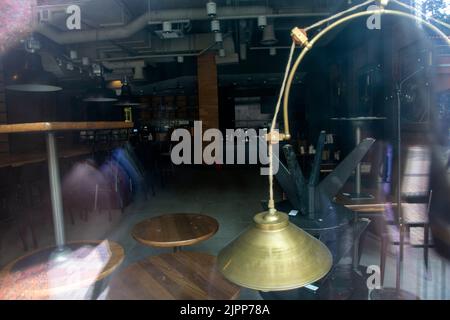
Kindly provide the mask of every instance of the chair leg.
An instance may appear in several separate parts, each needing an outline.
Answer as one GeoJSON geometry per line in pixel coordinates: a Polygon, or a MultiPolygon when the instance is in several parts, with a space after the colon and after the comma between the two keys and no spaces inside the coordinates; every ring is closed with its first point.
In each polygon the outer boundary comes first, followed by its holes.
{"type": "Polygon", "coordinates": [[[429,257],[429,225],[427,224],[425,225],[424,226],[424,257],[425,269],[428,273],[429,257]]]}
{"type": "Polygon", "coordinates": [[[367,233],[363,232],[360,237],[358,247],[358,258],[357,256],[358,261],[358,265],[359,267],[360,263],[362,257],[362,254],[364,246],[364,243],[366,238],[366,234],[367,233]]]}
{"type": "Polygon", "coordinates": [[[380,260],[380,270],[381,282],[381,286],[385,285],[384,284],[385,269],[387,252],[387,242],[384,238],[384,236],[382,236],[381,241],[380,260]]]}
{"type": "Polygon", "coordinates": [[[21,239],[24,251],[28,251],[28,247],[26,239],[26,232],[25,232],[23,224],[20,224],[18,227],[18,232],[20,239],[21,239]]]}
{"type": "Polygon", "coordinates": [[[38,247],[38,243],[35,230],[33,224],[29,224],[31,225],[29,226],[32,240],[34,248],[35,249],[39,248],[38,247]]]}

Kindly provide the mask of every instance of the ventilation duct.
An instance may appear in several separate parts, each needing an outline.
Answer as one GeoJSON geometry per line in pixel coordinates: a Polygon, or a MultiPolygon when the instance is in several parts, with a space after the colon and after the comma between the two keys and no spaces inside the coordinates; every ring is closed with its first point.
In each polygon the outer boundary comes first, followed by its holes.
{"type": "MultiPolygon", "coordinates": [[[[211,18],[205,12],[205,8],[192,8],[190,9],[178,9],[147,12],[124,26],[103,28],[88,30],[74,31],[76,30],[64,32],[57,30],[45,23],[38,23],[36,31],[42,34],[53,41],[60,44],[68,44],[92,42],[124,39],[130,37],[139,31],[144,29],[147,25],[158,24],[163,24],[164,21],[192,20],[206,20],[211,18]]],[[[327,12],[304,12],[274,13],[273,9],[265,6],[244,6],[240,7],[220,7],[220,15],[216,19],[221,20],[256,19],[260,16],[266,16],[267,18],[286,17],[303,17],[326,16],[330,14],[327,12]],[[245,12],[245,15],[241,14],[245,12]]]]}

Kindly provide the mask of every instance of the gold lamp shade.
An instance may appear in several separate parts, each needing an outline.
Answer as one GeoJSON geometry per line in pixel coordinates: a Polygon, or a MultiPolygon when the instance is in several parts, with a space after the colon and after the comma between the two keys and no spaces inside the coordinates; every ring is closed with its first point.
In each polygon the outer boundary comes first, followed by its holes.
{"type": "Polygon", "coordinates": [[[287,214],[280,212],[271,213],[267,212],[261,212],[254,217],[254,224],[228,245],[219,253],[217,262],[220,271],[228,280],[240,286],[263,291],[278,291],[298,288],[319,280],[328,273],[332,265],[332,255],[326,246],[321,242],[301,229],[289,222],[287,214]]]}

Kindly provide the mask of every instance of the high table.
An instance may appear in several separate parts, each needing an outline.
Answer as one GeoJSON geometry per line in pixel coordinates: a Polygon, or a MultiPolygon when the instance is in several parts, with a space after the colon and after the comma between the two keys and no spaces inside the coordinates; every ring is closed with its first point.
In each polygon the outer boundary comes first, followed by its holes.
{"type": "Polygon", "coordinates": [[[168,214],[162,215],[145,220],[135,225],[132,231],[132,236],[139,242],[145,245],[157,247],[173,247],[175,252],[181,247],[195,244],[210,238],[218,231],[219,226],[217,220],[209,216],[200,214],[179,213],[175,214],[168,214]]]}
{"type": "Polygon", "coordinates": [[[52,255],[46,255],[50,262],[59,262],[63,263],[70,259],[72,252],[71,246],[66,246],[65,239],[64,219],[60,175],[58,161],[58,152],[55,137],[55,132],[62,131],[96,130],[115,129],[124,129],[131,128],[135,125],[130,122],[44,122],[0,125],[0,133],[46,133],[47,154],[49,173],[49,177],[51,198],[54,228],[56,244],[55,251],[52,255]]]}
{"type": "MultiPolygon", "coordinates": [[[[355,126],[356,146],[360,144],[361,140],[361,129],[363,124],[368,121],[381,120],[385,120],[385,117],[347,117],[349,118],[343,117],[337,118],[331,118],[331,120],[338,121],[348,121],[353,122],[355,126]]],[[[361,192],[361,166],[359,162],[355,171],[355,189],[354,193],[348,195],[352,199],[369,199],[374,197],[369,194],[365,194],[361,192]]]]}
{"type": "Polygon", "coordinates": [[[117,300],[228,300],[237,298],[240,291],[239,287],[233,284],[224,278],[217,269],[215,257],[205,253],[182,251],[183,252],[168,253],[150,257],[131,265],[121,272],[111,280],[108,291],[107,299],[117,300]]]}

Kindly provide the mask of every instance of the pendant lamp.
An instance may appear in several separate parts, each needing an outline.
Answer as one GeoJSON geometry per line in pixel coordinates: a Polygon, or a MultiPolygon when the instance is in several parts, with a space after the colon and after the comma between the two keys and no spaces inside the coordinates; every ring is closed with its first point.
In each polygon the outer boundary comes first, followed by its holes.
{"type": "Polygon", "coordinates": [[[324,244],[306,232],[289,222],[288,215],[273,209],[268,211],[259,213],[254,217],[254,223],[219,253],[217,262],[219,269],[225,278],[238,285],[256,290],[267,291],[275,291],[295,289],[317,281],[327,274],[331,268],[332,262],[332,255],[324,244]]]}
{"type": "Polygon", "coordinates": [[[16,73],[8,80],[8,84],[5,88],[12,91],[29,92],[55,92],[63,89],[57,85],[56,77],[51,73],[44,70],[42,64],[41,58],[39,54],[27,52],[25,56],[24,63],[22,69],[16,73]]]}
{"type": "Polygon", "coordinates": [[[117,103],[115,103],[116,106],[129,107],[136,107],[141,106],[141,104],[138,99],[137,97],[133,96],[132,91],[127,79],[125,77],[121,90],[121,94],[119,98],[117,103]]]}
{"type": "Polygon", "coordinates": [[[83,101],[88,102],[98,102],[96,103],[105,102],[114,102],[118,100],[114,91],[106,88],[105,82],[103,77],[98,77],[96,80],[96,84],[95,88],[88,90],[86,96],[83,100],[83,101]]]}

